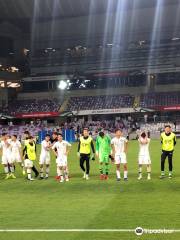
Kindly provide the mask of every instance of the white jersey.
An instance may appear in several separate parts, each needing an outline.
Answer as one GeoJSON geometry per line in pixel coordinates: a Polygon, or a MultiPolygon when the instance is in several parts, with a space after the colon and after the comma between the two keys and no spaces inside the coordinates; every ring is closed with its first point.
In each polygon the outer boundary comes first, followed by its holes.
{"type": "Polygon", "coordinates": [[[47,155],[46,154],[49,152],[50,148],[49,147],[51,146],[51,142],[49,140],[48,142],[45,140],[43,140],[41,144],[41,154],[47,155]]]}
{"type": "Polygon", "coordinates": [[[12,154],[20,154],[21,144],[19,140],[15,140],[17,141],[11,141],[11,148],[12,154]]]}
{"type": "Polygon", "coordinates": [[[129,142],[128,141],[125,137],[121,137],[119,138],[115,137],[111,140],[111,144],[114,145],[115,153],[116,154],[120,154],[124,152],[125,148],[125,143],[129,142]]]}
{"type": "Polygon", "coordinates": [[[11,139],[7,139],[9,140],[3,141],[5,140],[1,141],[1,145],[0,145],[2,149],[2,155],[6,155],[11,154],[11,139]]]}
{"type": "Polygon", "coordinates": [[[139,154],[138,161],[140,165],[146,164],[147,165],[151,164],[151,161],[149,151],[149,146],[150,140],[151,139],[147,138],[147,144],[142,144],[141,142],[141,138],[137,141],[139,141],[139,145],[140,149],[139,150],[139,154]]]}
{"type": "Polygon", "coordinates": [[[139,151],[139,155],[149,155],[149,146],[150,140],[151,139],[147,138],[147,144],[145,144],[141,143],[141,138],[137,141],[139,141],[139,147],[140,147],[139,151]]]}
{"type": "Polygon", "coordinates": [[[39,161],[40,165],[45,165],[43,164],[49,165],[51,160],[50,153],[50,149],[51,143],[49,140],[48,142],[45,140],[43,140],[41,144],[41,150],[40,159],[39,161]]]}
{"type": "Polygon", "coordinates": [[[52,148],[53,149],[57,148],[55,149],[57,149],[58,156],[60,156],[65,155],[67,151],[67,147],[69,146],[70,148],[71,144],[70,143],[64,140],[61,141],[63,142],[59,142],[59,141],[54,144],[52,148]]]}

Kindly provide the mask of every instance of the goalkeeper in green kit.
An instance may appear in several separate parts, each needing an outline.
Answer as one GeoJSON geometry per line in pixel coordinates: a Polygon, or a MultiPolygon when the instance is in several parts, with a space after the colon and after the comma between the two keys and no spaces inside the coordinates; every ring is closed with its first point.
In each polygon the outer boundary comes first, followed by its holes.
{"type": "Polygon", "coordinates": [[[106,180],[108,179],[109,167],[109,160],[111,152],[111,140],[109,136],[104,134],[105,133],[101,131],[99,134],[99,135],[96,140],[96,154],[99,159],[99,163],[100,177],[101,180],[106,180]]]}

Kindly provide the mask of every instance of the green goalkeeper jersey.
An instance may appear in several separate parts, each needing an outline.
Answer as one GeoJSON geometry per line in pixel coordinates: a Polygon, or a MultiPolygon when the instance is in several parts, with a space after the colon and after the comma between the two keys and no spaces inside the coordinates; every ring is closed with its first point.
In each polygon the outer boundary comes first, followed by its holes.
{"type": "Polygon", "coordinates": [[[99,154],[103,155],[101,154],[107,154],[109,155],[111,151],[111,146],[110,148],[111,141],[110,137],[106,135],[103,137],[103,138],[99,136],[97,137],[96,142],[96,150],[99,154]]]}

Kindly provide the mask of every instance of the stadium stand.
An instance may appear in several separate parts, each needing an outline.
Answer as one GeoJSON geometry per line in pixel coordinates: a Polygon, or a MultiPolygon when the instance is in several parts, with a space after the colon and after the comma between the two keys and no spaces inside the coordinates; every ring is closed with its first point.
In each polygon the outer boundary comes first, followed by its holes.
{"type": "Polygon", "coordinates": [[[25,131],[29,131],[32,136],[37,136],[39,131],[40,131],[44,128],[40,125],[33,125],[27,124],[24,124],[20,125],[15,125],[11,126],[7,125],[0,125],[0,135],[5,132],[6,133],[8,133],[10,135],[16,134],[21,141],[23,135],[25,131]]]}
{"type": "MultiPolygon", "coordinates": [[[[45,99],[41,100],[32,99],[28,100],[18,100],[14,101],[11,103],[9,105],[8,111],[12,114],[20,113],[24,113],[41,112],[56,112],[59,110],[60,106],[60,104],[58,100],[56,99],[45,99]]],[[[7,109],[6,110],[7,112],[7,109]]]]}
{"type": "Polygon", "coordinates": [[[81,133],[84,127],[88,127],[93,137],[97,136],[99,130],[104,129],[108,129],[109,132],[114,132],[115,128],[120,128],[124,130],[127,134],[127,129],[132,126],[130,122],[124,118],[119,120],[112,119],[114,120],[110,120],[84,121],[81,120],[69,122],[63,122],[55,125],[51,124],[52,125],[48,124],[48,126],[42,122],[41,121],[37,122],[39,123],[33,122],[29,124],[22,124],[16,125],[18,124],[12,125],[0,125],[0,136],[3,132],[7,132],[11,135],[16,134],[20,140],[22,139],[25,131],[29,131],[31,135],[36,136],[38,136],[38,132],[41,131],[46,131],[51,132],[55,131],[60,132],[64,129],[74,129],[76,133],[81,133]]]}
{"type": "Polygon", "coordinates": [[[36,99],[20,100],[16,100],[10,103],[8,107],[4,107],[1,112],[14,114],[21,113],[46,112],[58,112],[61,108],[61,112],[66,111],[92,110],[105,109],[128,108],[136,107],[145,108],[152,107],[171,106],[175,106],[180,104],[180,92],[168,92],[170,93],[165,92],[157,93],[153,93],[142,94],[139,96],[134,96],[126,94],[122,95],[111,95],[103,96],[105,95],[95,96],[86,96],[72,97],[68,98],[63,101],[58,101],[60,100],[55,98],[49,99],[42,99],[38,100],[36,99]]]}
{"type": "MultiPolygon", "coordinates": [[[[147,124],[142,123],[140,124],[140,128],[146,130],[150,131],[153,134],[157,134],[159,137],[159,134],[164,128],[165,123],[163,122],[158,122],[156,123],[145,123],[147,124]]],[[[175,131],[175,126],[173,122],[169,122],[168,124],[170,124],[172,128],[173,131],[175,131]]],[[[180,130],[180,126],[179,123],[176,127],[176,130],[180,130]]]]}
{"type": "Polygon", "coordinates": [[[140,100],[140,107],[147,107],[164,106],[170,106],[180,104],[180,92],[167,92],[163,93],[154,93],[142,94],[140,100]]]}
{"type": "Polygon", "coordinates": [[[164,73],[158,74],[156,82],[157,85],[161,85],[172,84],[179,84],[180,82],[180,76],[179,72],[172,72],[170,73],[164,73]]]}
{"type": "Polygon", "coordinates": [[[113,109],[118,108],[131,107],[133,106],[134,98],[133,96],[127,95],[115,95],[113,96],[92,96],[74,97],[70,98],[69,102],[67,106],[67,110],[72,111],[84,110],[105,109],[113,109]]]}

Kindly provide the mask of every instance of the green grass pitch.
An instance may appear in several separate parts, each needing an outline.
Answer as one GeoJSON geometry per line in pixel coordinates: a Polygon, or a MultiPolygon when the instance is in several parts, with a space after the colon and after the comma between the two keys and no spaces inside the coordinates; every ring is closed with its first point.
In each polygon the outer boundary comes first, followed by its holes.
{"type": "MultiPolygon", "coordinates": [[[[152,180],[147,182],[145,169],[143,176],[143,180],[139,181],[137,179],[138,165],[137,167],[138,144],[136,140],[129,143],[128,156],[129,178],[129,182],[116,182],[114,165],[110,168],[110,179],[107,181],[99,181],[98,161],[91,162],[91,172],[89,181],[83,180],[76,153],[77,146],[74,144],[70,153],[68,162],[71,178],[69,183],[62,183],[55,181],[54,177],[56,173],[55,160],[53,156],[49,180],[38,180],[31,182],[25,180],[21,173],[19,166],[16,167],[16,173],[17,179],[13,180],[4,180],[3,167],[0,168],[0,229],[78,229],[134,229],[139,226],[150,229],[180,229],[180,219],[179,215],[180,203],[180,149],[178,143],[174,155],[174,174],[173,179],[159,179],[160,169],[160,159],[161,147],[159,141],[154,141],[150,144],[152,164],[152,180]]],[[[163,240],[180,239],[180,233],[168,234],[148,235],[148,234],[138,237],[133,233],[111,233],[106,232],[96,233],[92,232],[74,233],[64,232],[42,233],[11,233],[0,233],[0,240],[37,239],[88,240],[109,239],[107,240],[125,239],[129,240],[140,239],[146,240],[150,239],[163,240]]]]}

